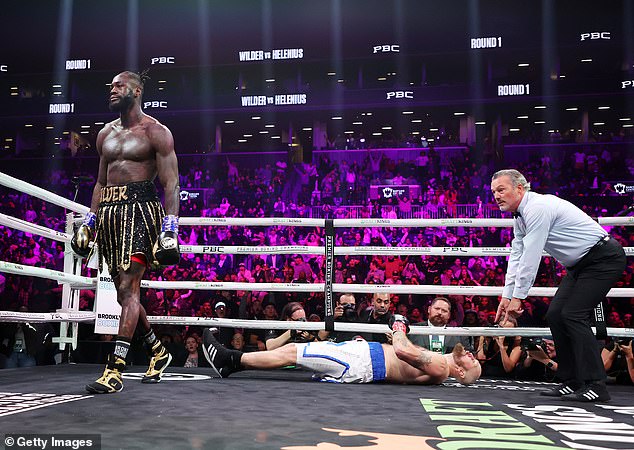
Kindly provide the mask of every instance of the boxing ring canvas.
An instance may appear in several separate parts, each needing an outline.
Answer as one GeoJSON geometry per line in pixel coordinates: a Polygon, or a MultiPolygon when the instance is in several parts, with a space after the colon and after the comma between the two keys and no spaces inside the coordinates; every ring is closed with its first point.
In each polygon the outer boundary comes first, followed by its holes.
{"type": "Polygon", "coordinates": [[[1,371],[0,428],[2,435],[38,433],[98,435],[102,449],[289,449],[373,449],[377,450],[438,449],[634,449],[634,400],[629,386],[611,386],[612,401],[604,404],[579,403],[539,396],[551,384],[539,382],[483,379],[471,386],[462,386],[450,380],[439,386],[376,384],[335,384],[312,381],[308,372],[293,369],[239,372],[226,379],[211,378],[211,370],[203,368],[169,368],[160,384],[146,385],[139,381],[146,367],[132,366],[125,373],[125,389],[117,395],[94,396],[86,394],[84,387],[102,367],[89,364],[68,364],[1,371]]]}

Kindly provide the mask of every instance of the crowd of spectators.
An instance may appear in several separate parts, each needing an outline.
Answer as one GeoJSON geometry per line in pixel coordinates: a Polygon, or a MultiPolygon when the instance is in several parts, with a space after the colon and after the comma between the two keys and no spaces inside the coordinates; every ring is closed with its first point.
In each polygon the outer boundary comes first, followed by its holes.
{"type": "MultiPolygon", "coordinates": [[[[407,159],[384,153],[380,150],[369,151],[361,158],[333,162],[326,154],[319,155],[314,162],[291,164],[283,161],[254,168],[238,166],[227,157],[219,167],[206,169],[194,166],[181,170],[181,187],[186,188],[209,188],[211,201],[203,202],[198,199],[187,200],[181,207],[190,215],[240,217],[268,217],[273,216],[308,217],[312,206],[321,206],[327,215],[345,218],[348,211],[340,206],[362,206],[362,217],[382,217],[392,214],[396,217],[407,216],[416,205],[417,217],[456,217],[458,203],[477,205],[474,215],[483,215],[485,209],[492,209],[489,181],[493,168],[491,163],[468,147],[450,157],[437,148],[429,147],[420,150],[418,156],[407,159]],[[383,184],[419,186],[419,194],[410,198],[396,196],[386,200],[371,199],[370,186],[383,184]]],[[[567,198],[579,197],[594,198],[616,195],[613,189],[614,180],[634,179],[634,158],[627,154],[624,147],[617,146],[613,148],[567,149],[564,157],[553,158],[547,153],[535,155],[517,167],[532,183],[535,190],[544,193],[556,193],[567,198]]],[[[585,200],[587,207],[595,210],[593,215],[600,215],[604,206],[601,202],[585,200]]]]}
{"type": "MultiPolygon", "coordinates": [[[[314,197],[315,182],[320,190],[319,203],[325,205],[344,203],[366,207],[367,217],[385,217],[385,208],[364,201],[370,181],[400,178],[423,187],[417,202],[442,210],[447,217],[456,217],[455,203],[488,202],[491,167],[484,161],[475,161],[468,149],[452,160],[440,158],[438,149],[425,148],[416,159],[395,161],[378,152],[368,152],[363,163],[337,164],[322,156],[313,164],[278,164],[250,169],[225,158],[225,166],[215,171],[181,165],[181,189],[212,188],[211,200],[202,204],[190,198],[182,202],[181,216],[263,217],[270,216],[303,216],[314,197]]],[[[350,284],[373,284],[503,286],[506,267],[506,257],[464,257],[457,251],[444,256],[338,256],[335,261],[334,282],[350,284]]],[[[321,321],[324,317],[324,293],[272,293],[260,291],[213,291],[178,289],[143,289],[141,301],[150,315],[219,317],[275,320],[289,302],[301,303],[307,320],[321,321]]],[[[147,273],[148,280],[322,283],[325,275],[324,255],[275,255],[183,254],[179,265],[147,273]]],[[[604,180],[630,179],[634,173],[634,161],[611,151],[584,153],[581,147],[560,163],[554,165],[547,154],[516,167],[526,174],[536,192],[556,192],[583,206],[591,216],[614,215],[628,203],[624,196],[620,207],[608,211],[594,198],[610,193],[604,180]]],[[[507,228],[460,227],[414,228],[355,228],[337,229],[336,246],[447,247],[509,247],[513,231],[507,228]]],[[[179,238],[182,245],[291,245],[324,246],[324,230],[320,228],[289,227],[183,226],[179,238]]],[[[0,260],[63,271],[64,244],[0,225],[0,260]]],[[[61,287],[50,280],[0,273],[0,303],[3,310],[53,311],[61,306],[61,287]]],[[[0,192],[0,213],[63,232],[65,224],[65,211],[28,195],[4,190],[0,192]]],[[[454,325],[492,326],[498,299],[476,295],[449,296],[454,325]]],[[[159,326],[156,331],[177,356],[177,364],[204,363],[197,350],[202,332],[199,327],[159,326]]],[[[388,310],[408,316],[413,323],[427,320],[428,308],[434,296],[414,294],[391,294],[388,310]]],[[[220,341],[233,347],[254,351],[266,349],[266,330],[225,329],[220,341]]],[[[546,327],[544,317],[549,297],[530,297],[524,303],[524,313],[519,319],[519,326],[546,327]]],[[[607,321],[609,327],[631,327],[632,299],[607,299],[607,321]]],[[[565,268],[546,256],[540,266],[535,286],[556,286],[565,274],[565,268]]],[[[73,183],[58,170],[41,179],[28,181],[55,191],[54,185],[72,192],[73,183]]],[[[634,234],[629,227],[611,227],[610,232],[624,247],[634,247],[634,234]]],[[[373,308],[371,295],[356,295],[356,308],[359,316],[373,308]]],[[[632,259],[617,286],[633,288],[634,260],[632,259]]],[[[80,291],[80,310],[93,310],[93,291],[80,291]]],[[[81,326],[82,340],[103,341],[109,338],[93,335],[90,326],[81,326]]],[[[409,206],[400,201],[393,205],[392,218],[409,206]]],[[[504,348],[502,342],[494,341],[486,349],[504,348]]],[[[6,335],[8,326],[0,324],[6,335]]]]}

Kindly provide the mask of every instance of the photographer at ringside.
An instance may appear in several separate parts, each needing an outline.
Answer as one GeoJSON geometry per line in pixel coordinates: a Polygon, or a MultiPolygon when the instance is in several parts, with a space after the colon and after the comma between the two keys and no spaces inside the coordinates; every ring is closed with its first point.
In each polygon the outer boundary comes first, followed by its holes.
{"type": "Polygon", "coordinates": [[[630,338],[616,338],[605,345],[601,352],[601,355],[608,378],[608,382],[613,382],[617,384],[621,384],[630,385],[634,384],[634,369],[633,340],[630,338]]]}
{"type": "MultiPolygon", "coordinates": [[[[266,350],[270,350],[278,348],[290,342],[297,343],[303,343],[318,340],[317,333],[313,332],[297,330],[291,327],[287,330],[283,330],[273,329],[266,332],[265,340],[266,350]]],[[[297,302],[290,302],[283,307],[280,319],[281,321],[302,322],[306,322],[306,313],[301,303],[297,302]]]]}
{"type": "MultiPolygon", "coordinates": [[[[338,322],[344,322],[351,323],[360,322],[359,316],[357,310],[356,300],[354,294],[342,294],[337,301],[334,311],[334,320],[338,322]]],[[[356,332],[335,331],[331,332],[325,331],[319,331],[319,340],[327,340],[338,343],[356,339],[361,334],[356,332]]]]}
{"type": "Polygon", "coordinates": [[[516,376],[518,379],[539,381],[553,382],[557,377],[557,370],[558,366],[556,350],[553,339],[533,338],[522,337],[521,341],[522,357],[517,367],[516,376]]]}

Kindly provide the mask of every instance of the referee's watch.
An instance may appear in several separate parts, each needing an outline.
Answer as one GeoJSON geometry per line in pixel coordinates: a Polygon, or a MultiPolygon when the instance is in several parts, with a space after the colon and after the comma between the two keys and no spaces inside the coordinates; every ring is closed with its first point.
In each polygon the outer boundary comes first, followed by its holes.
{"type": "Polygon", "coordinates": [[[553,360],[549,360],[547,364],[546,362],[546,367],[549,369],[553,369],[554,365],[555,364],[553,360]]]}

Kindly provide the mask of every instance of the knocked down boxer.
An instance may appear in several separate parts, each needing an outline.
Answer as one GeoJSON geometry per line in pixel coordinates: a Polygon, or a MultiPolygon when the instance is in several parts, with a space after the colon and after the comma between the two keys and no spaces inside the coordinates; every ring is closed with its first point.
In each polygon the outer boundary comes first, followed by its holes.
{"type": "Polygon", "coordinates": [[[214,328],[204,330],[203,338],[203,350],[206,358],[215,372],[221,377],[227,377],[236,371],[254,369],[274,369],[292,365],[313,371],[313,378],[323,381],[345,383],[366,383],[382,381],[406,384],[440,384],[450,376],[455,377],[461,384],[471,384],[479,378],[481,373],[480,363],[460,344],[455,347],[453,352],[444,355],[413,345],[406,335],[409,330],[407,320],[402,316],[396,314],[390,324],[393,331],[393,345],[358,340],[339,343],[327,342],[291,343],[270,351],[246,353],[225,348],[214,338],[214,328]]]}

